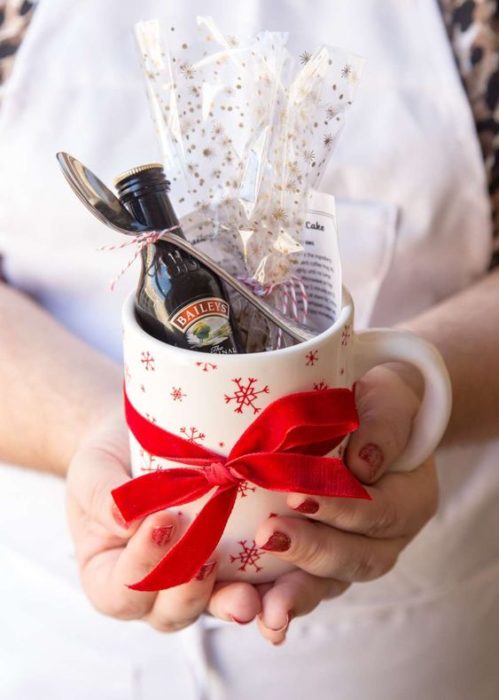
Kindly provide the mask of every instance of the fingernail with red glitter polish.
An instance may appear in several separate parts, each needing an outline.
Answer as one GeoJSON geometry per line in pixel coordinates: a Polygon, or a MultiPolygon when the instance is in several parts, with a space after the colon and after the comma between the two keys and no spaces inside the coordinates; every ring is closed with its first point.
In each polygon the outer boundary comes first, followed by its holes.
{"type": "Polygon", "coordinates": [[[267,541],[261,548],[266,551],[281,552],[287,551],[290,547],[291,543],[289,536],[282,532],[276,531],[270,537],[267,541]]]}
{"type": "Polygon", "coordinates": [[[118,525],[124,528],[125,528],[129,527],[126,521],[115,503],[113,503],[112,508],[112,514],[115,521],[118,525]]]}
{"type": "Polygon", "coordinates": [[[199,581],[203,581],[207,579],[211,574],[214,570],[216,564],[215,560],[204,564],[199,570],[195,577],[195,579],[199,581]]]}
{"type": "Polygon", "coordinates": [[[371,467],[370,478],[374,479],[382,466],[383,465],[384,457],[382,450],[376,444],[368,443],[359,451],[359,457],[371,467]]]}
{"type": "Polygon", "coordinates": [[[293,507],[293,510],[306,514],[313,514],[317,512],[319,508],[319,504],[315,501],[311,499],[305,499],[302,503],[295,507],[293,507]]]}
{"type": "Polygon", "coordinates": [[[158,527],[154,528],[151,532],[151,538],[154,543],[159,546],[162,546],[168,542],[171,538],[173,529],[173,524],[168,526],[158,527]]]}

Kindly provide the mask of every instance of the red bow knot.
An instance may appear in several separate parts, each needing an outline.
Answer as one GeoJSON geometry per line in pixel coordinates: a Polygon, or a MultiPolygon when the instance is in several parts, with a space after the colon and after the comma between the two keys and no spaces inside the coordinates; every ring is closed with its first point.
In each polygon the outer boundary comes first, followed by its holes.
{"type": "Polygon", "coordinates": [[[208,483],[212,486],[222,486],[220,487],[231,486],[239,483],[243,480],[235,476],[234,476],[230,468],[224,463],[220,461],[216,462],[213,462],[203,468],[203,473],[208,483]]]}
{"type": "Polygon", "coordinates": [[[127,523],[166,508],[196,501],[216,489],[182,537],[145,578],[129,587],[136,590],[155,591],[176,586],[191,580],[213,552],[221,539],[236,500],[240,483],[245,480],[268,490],[287,493],[294,492],[329,497],[369,498],[367,492],[339,458],[325,456],[341,443],[344,438],[359,426],[352,390],[344,389],[325,390],[290,394],[274,401],[260,413],[239,438],[227,457],[171,433],[150,422],[135,410],[125,392],[125,415],[130,430],[143,449],[155,456],[181,463],[182,467],[159,470],[130,480],[112,492],[115,502],[127,523]]]}

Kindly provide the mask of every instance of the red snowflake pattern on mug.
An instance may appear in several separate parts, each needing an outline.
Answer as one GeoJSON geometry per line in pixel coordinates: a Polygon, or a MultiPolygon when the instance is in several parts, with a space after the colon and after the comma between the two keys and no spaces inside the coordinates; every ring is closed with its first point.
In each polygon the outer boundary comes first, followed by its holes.
{"type": "Polygon", "coordinates": [[[217,365],[213,363],[209,362],[196,361],[196,366],[202,368],[202,371],[207,372],[211,370],[215,370],[217,369],[217,365]]]}
{"type": "Polygon", "coordinates": [[[255,571],[258,572],[264,569],[256,563],[262,555],[257,546],[255,540],[253,540],[253,544],[249,546],[247,544],[247,540],[241,540],[237,543],[240,544],[242,549],[239,551],[237,556],[230,555],[230,559],[231,563],[238,562],[241,564],[237,569],[241,571],[246,571],[247,567],[254,567],[255,571]]]}
{"type": "Polygon", "coordinates": [[[347,346],[351,337],[351,326],[350,324],[346,324],[342,332],[341,340],[341,344],[344,348],[345,347],[347,346]]]}
{"type": "Polygon", "coordinates": [[[237,489],[239,495],[243,498],[247,497],[247,492],[252,491],[250,492],[254,492],[256,491],[256,487],[254,486],[250,486],[248,481],[244,480],[240,481],[239,481],[237,489]]]}
{"type": "Polygon", "coordinates": [[[141,355],[141,362],[143,365],[146,371],[155,371],[155,364],[154,366],[155,361],[153,356],[147,351],[148,352],[142,352],[141,355]]]}
{"type": "Polygon", "coordinates": [[[160,470],[162,468],[156,464],[156,460],[155,456],[149,453],[142,449],[141,448],[140,453],[143,463],[140,468],[140,472],[151,472],[160,470]]]}
{"type": "Polygon", "coordinates": [[[262,389],[256,390],[255,385],[258,380],[255,378],[247,378],[245,385],[241,378],[231,380],[237,385],[237,390],[231,395],[224,394],[225,402],[227,404],[234,400],[237,406],[234,410],[235,413],[243,413],[243,407],[250,407],[253,409],[253,413],[256,414],[262,410],[261,407],[256,407],[255,402],[260,394],[264,393],[268,394],[270,390],[267,384],[262,389]]]}
{"type": "Polygon", "coordinates": [[[320,382],[316,383],[314,383],[314,390],[317,391],[323,391],[328,389],[329,387],[327,383],[325,381],[321,380],[320,382]]]}
{"type": "Polygon", "coordinates": [[[172,392],[171,390],[170,396],[172,397],[173,401],[182,401],[187,395],[183,393],[181,388],[179,387],[172,387],[172,392]]]}
{"type": "Polygon", "coordinates": [[[313,366],[317,363],[319,358],[319,354],[318,350],[312,350],[314,351],[309,351],[305,356],[306,362],[306,366],[313,366]]]}
{"type": "Polygon", "coordinates": [[[201,432],[195,427],[191,427],[187,429],[186,427],[180,427],[180,433],[184,435],[184,439],[191,443],[198,443],[204,440],[206,436],[205,434],[201,432]]]}

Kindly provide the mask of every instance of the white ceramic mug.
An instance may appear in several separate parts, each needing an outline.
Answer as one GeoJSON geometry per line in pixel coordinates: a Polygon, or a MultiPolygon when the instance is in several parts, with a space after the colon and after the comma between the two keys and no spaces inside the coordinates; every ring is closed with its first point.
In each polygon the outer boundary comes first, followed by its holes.
{"type": "MultiPolygon", "coordinates": [[[[411,364],[421,372],[425,387],[424,395],[409,444],[393,468],[406,471],[423,462],[436,448],[446,428],[451,408],[451,390],[447,371],[439,354],[431,345],[409,332],[386,329],[353,332],[354,309],[350,294],[344,289],[341,313],[333,326],[310,341],[276,351],[233,355],[209,354],[170,346],[148,335],[137,323],[134,312],[134,294],[129,296],[123,308],[125,379],[128,397],[135,409],[149,420],[172,433],[225,455],[259,412],[274,400],[290,393],[336,387],[349,388],[369,369],[379,364],[396,361],[411,364]]],[[[271,514],[300,516],[286,507],[285,494],[267,491],[244,481],[221,541],[213,557],[217,562],[218,579],[268,582],[293,567],[255,546],[254,535],[259,524],[271,514]]],[[[132,472],[134,476],[179,465],[146,453],[130,434],[132,472]]],[[[185,528],[207,500],[207,496],[179,508],[185,528]]],[[[330,456],[341,456],[345,447],[341,443],[330,456]]]]}

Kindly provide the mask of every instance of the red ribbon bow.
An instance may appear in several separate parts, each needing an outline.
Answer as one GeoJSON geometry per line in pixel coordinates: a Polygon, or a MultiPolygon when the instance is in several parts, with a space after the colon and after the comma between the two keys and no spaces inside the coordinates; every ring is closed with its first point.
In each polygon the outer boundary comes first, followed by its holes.
{"type": "Polygon", "coordinates": [[[137,412],[125,394],[125,414],[129,428],[143,449],[154,455],[192,466],[160,470],[138,477],[113,490],[112,495],[123,517],[129,522],[166,508],[195,501],[218,487],[184,535],[145,578],[129,587],[135,590],[154,591],[169,588],[190,581],[213,552],[220,540],[236,500],[239,483],[246,480],[271,491],[294,492],[329,497],[369,498],[367,492],[340,459],[325,456],[359,425],[352,392],[346,388],[288,394],[268,405],[244,432],[226,457],[175,435],[150,422],[137,412]]]}

